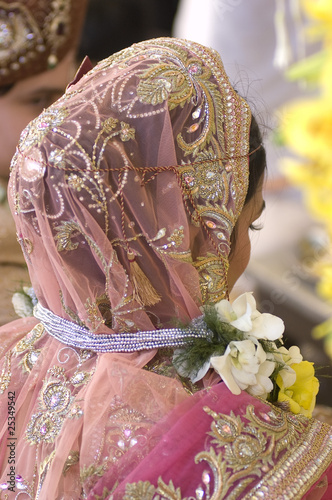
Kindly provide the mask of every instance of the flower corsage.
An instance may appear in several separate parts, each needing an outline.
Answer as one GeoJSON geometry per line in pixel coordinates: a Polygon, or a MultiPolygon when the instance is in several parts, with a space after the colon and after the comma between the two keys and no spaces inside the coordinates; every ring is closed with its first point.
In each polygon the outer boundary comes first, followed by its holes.
{"type": "Polygon", "coordinates": [[[256,308],[256,301],[251,293],[244,293],[231,304],[228,300],[222,300],[213,306],[204,307],[204,315],[201,319],[206,325],[208,332],[207,337],[191,339],[188,345],[174,352],[173,363],[179,374],[184,377],[189,377],[193,384],[203,378],[211,367],[215,370],[232,393],[238,395],[243,389],[251,394],[285,406],[294,413],[301,413],[308,417],[311,417],[319,387],[319,383],[314,374],[313,364],[303,360],[301,353],[296,345],[287,350],[283,344],[284,323],[281,319],[271,314],[258,312],[256,308]]]}

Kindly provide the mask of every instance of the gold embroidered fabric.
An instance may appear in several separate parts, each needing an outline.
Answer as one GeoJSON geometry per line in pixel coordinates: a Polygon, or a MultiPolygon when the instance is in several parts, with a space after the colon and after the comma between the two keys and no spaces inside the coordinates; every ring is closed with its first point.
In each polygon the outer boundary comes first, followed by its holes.
{"type": "Polygon", "coordinates": [[[18,238],[25,252],[36,295],[40,303],[60,316],[73,320],[95,332],[126,332],[139,329],[150,329],[173,322],[176,317],[186,321],[197,313],[202,302],[219,300],[227,295],[227,275],[231,233],[244,203],[248,182],[248,138],[251,115],[247,104],[231,87],[218,54],[197,44],[173,39],[158,39],[137,44],[103,61],[66,92],[63,98],[46,110],[26,128],[21,137],[18,152],[13,160],[9,192],[18,230],[18,238]],[[156,299],[145,303],[137,297],[130,254],[146,277],[156,299]],[[74,262],[89,262],[83,276],[74,262]],[[45,264],[38,270],[37,261],[45,264]],[[37,244],[42,237],[44,246],[37,244]]]}
{"type": "Polygon", "coordinates": [[[9,85],[28,77],[56,66],[69,51],[74,49],[78,42],[87,4],[86,0],[30,0],[26,1],[18,0],[0,0],[0,86],[9,85]]]}
{"type": "MultiPolygon", "coordinates": [[[[253,405],[248,405],[243,417],[231,411],[229,415],[215,412],[208,407],[201,409],[212,417],[211,429],[208,433],[209,439],[205,441],[205,450],[200,451],[193,459],[193,465],[204,462],[206,466],[201,478],[193,471],[192,476],[198,479],[191,484],[192,496],[188,497],[181,494],[181,486],[175,479],[165,482],[160,476],[154,486],[150,481],[140,481],[126,485],[124,500],[160,500],[186,500],[190,498],[212,500],[235,499],[257,500],[261,498],[272,500],[281,500],[301,499],[319,477],[331,460],[332,452],[332,434],[326,425],[317,421],[302,419],[283,412],[271,406],[266,412],[258,412],[253,405]]],[[[326,480],[321,484],[326,487],[326,480]]]]}

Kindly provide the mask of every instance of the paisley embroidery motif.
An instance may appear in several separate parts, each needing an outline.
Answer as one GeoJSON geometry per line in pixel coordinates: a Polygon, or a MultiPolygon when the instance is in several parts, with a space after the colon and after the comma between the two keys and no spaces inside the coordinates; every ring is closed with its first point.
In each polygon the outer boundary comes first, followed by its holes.
{"type": "Polygon", "coordinates": [[[39,356],[41,352],[41,349],[37,349],[34,345],[44,334],[45,330],[42,324],[38,324],[20,341],[15,345],[14,352],[18,355],[25,353],[21,360],[21,364],[24,370],[29,373],[32,369],[37,361],[39,356]]]}
{"type": "Polygon", "coordinates": [[[225,267],[221,269],[219,258],[212,254],[208,254],[204,257],[198,257],[196,261],[193,264],[198,271],[200,276],[200,280],[203,303],[208,301],[209,299],[213,302],[217,302],[226,297],[227,291],[227,284],[224,269],[228,269],[228,265],[225,261],[225,267]]]}
{"type": "MultiPolygon", "coordinates": [[[[60,360],[61,351],[72,351],[74,355],[78,358],[78,363],[74,373],[69,379],[66,377],[64,367],[56,365],[49,369],[42,388],[39,394],[39,402],[37,412],[33,414],[26,430],[26,439],[32,444],[49,443],[53,443],[61,430],[65,418],[82,418],[83,412],[80,405],[74,403],[75,399],[72,387],[77,388],[89,382],[95,368],[89,372],[81,370],[82,365],[92,354],[88,351],[80,351],[79,354],[76,350],[69,348],[62,348],[58,354],[58,359],[60,360]]],[[[68,354],[65,354],[65,363],[69,358],[68,354]]]]}
{"type": "Polygon", "coordinates": [[[42,442],[49,443],[53,443],[60,431],[64,420],[68,413],[73,400],[70,389],[67,385],[62,371],[56,373],[52,369],[50,373],[51,378],[45,381],[39,397],[39,411],[33,415],[26,431],[26,439],[32,444],[37,444],[42,442]]]}

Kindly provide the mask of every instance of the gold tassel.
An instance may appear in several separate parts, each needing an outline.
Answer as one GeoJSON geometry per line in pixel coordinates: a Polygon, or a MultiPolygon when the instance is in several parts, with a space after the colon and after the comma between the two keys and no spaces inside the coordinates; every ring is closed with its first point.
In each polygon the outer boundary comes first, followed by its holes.
{"type": "Polygon", "coordinates": [[[160,302],[161,298],[160,296],[153,286],[148,278],[137,263],[135,254],[131,251],[127,251],[127,255],[130,265],[130,277],[133,287],[133,294],[135,299],[140,305],[145,306],[152,306],[160,302]]]}

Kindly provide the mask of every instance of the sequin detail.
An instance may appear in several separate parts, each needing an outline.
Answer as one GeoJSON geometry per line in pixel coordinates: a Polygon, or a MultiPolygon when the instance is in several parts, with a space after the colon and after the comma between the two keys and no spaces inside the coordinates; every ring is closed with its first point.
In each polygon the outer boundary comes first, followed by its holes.
{"type": "Polygon", "coordinates": [[[14,352],[18,355],[22,355],[21,365],[26,372],[31,372],[41,353],[41,349],[37,349],[34,344],[41,338],[44,333],[44,328],[42,324],[38,324],[20,341],[15,345],[14,352]]]}
{"type": "MultiPolygon", "coordinates": [[[[189,498],[212,500],[236,500],[240,498],[247,500],[258,500],[262,498],[268,498],[272,500],[300,500],[303,496],[319,478],[331,460],[332,452],[332,434],[327,432],[327,426],[321,422],[294,417],[271,406],[269,412],[256,414],[254,406],[248,405],[244,418],[232,412],[228,415],[215,412],[208,407],[204,407],[204,411],[212,418],[211,429],[208,434],[209,438],[205,451],[198,453],[195,458],[195,463],[205,462],[210,467],[203,472],[200,485],[192,485],[194,495],[189,498]]],[[[159,476],[156,487],[148,481],[140,481],[126,485],[124,500],[145,498],[156,500],[161,496],[166,500],[184,500],[190,497],[182,497],[180,490],[173,481],[165,482],[159,476]]]]}

